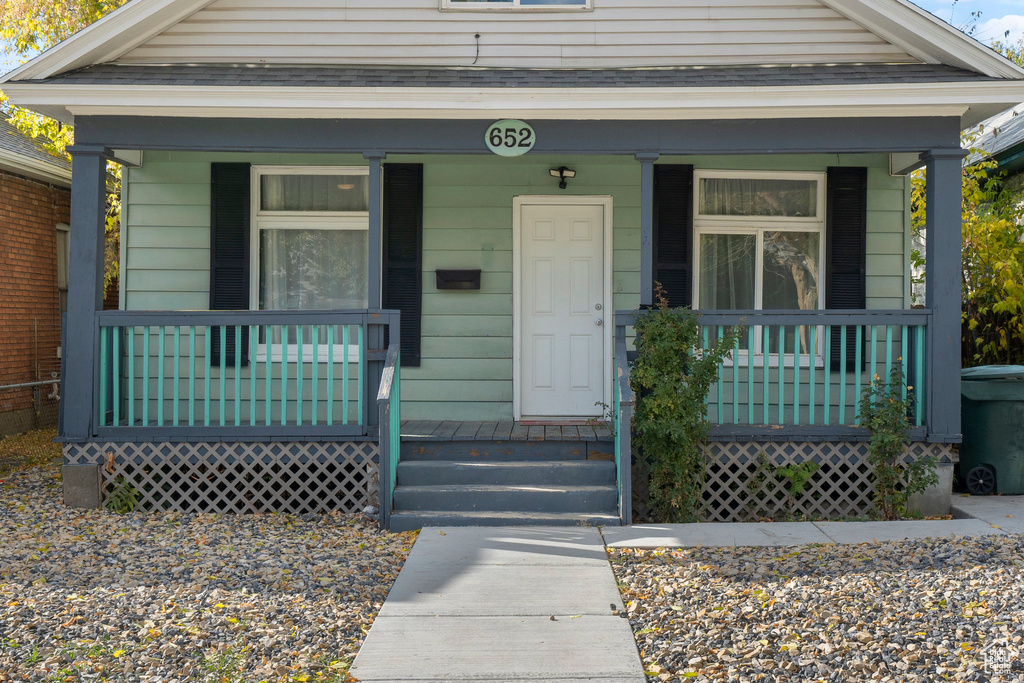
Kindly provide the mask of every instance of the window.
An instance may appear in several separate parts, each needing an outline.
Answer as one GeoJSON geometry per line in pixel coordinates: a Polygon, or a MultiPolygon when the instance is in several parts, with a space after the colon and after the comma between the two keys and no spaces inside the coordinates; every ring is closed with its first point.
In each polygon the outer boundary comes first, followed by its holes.
{"type": "MultiPolygon", "coordinates": [[[[252,308],[260,310],[351,310],[368,308],[368,224],[369,220],[368,169],[364,167],[265,167],[253,167],[253,212],[251,302],[252,308]]],[[[280,331],[270,341],[272,358],[280,360],[282,352],[280,331]]],[[[289,360],[297,360],[296,330],[289,332],[289,360]]],[[[261,337],[257,356],[265,360],[267,339],[261,337]]],[[[311,344],[304,349],[305,360],[312,360],[313,349],[311,344]]],[[[312,338],[312,330],[304,329],[303,336],[308,345],[312,338]]],[[[342,340],[341,330],[335,330],[334,340],[342,340]]],[[[321,340],[321,348],[326,362],[326,351],[321,340]]]]}
{"type": "MultiPolygon", "coordinates": [[[[709,310],[809,310],[824,308],[823,278],[825,210],[825,175],[817,173],[762,173],[723,171],[695,171],[694,308],[709,310]]],[[[783,342],[787,350],[793,350],[798,342],[802,354],[809,353],[808,328],[788,327],[785,331],[783,342]]],[[[763,333],[759,327],[754,333],[755,353],[763,353],[763,333]]],[[[768,353],[778,353],[778,334],[771,334],[768,353]]],[[[748,349],[748,340],[744,334],[740,348],[748,349]]]]}
{"type": "Polygon", "coordinates": [[[70,252],[69,226],[63,222],[56,225],[56,240],[57,282],[59,297],[59,310],[61,314],[67,313],[68,279],[70,252]]]}
{"type": "Polygon", "coordinates": [[[586,10],[592,7],[591,0],[441,0],[441,8],[453,10],[567,10],[573,9],[586,10]]]}

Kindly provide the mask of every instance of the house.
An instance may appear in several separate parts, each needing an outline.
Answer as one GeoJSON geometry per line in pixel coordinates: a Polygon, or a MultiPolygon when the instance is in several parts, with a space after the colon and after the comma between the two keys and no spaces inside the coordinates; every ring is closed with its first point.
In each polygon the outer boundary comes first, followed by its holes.
{"type": "MultiPolygon", "coordinates": [[[[1024,118],[1021,114],[1024,110],[1024,106],[1020,104],[986,121],[979,129],[978,134],[971,146],[996,162],[1000,171],[1006,174],[1006,188],[1024,190],[1024,118]]],[[[981,159],[980,155],[975,155],[971,160],[981,159]]]]}
{"type": "Polygon", "coordinates": [[[399,530],[427,523],[630,523],[628,328],[661,282],[672,304],[698,309],[710,344],[724,326],[743,325],[743,338],[710,397],[708,519],[742,519],[757,498],[745,490],[761,454],[778,464],[814,458],[823,466],[803,502],[808,514],[859,514],[871,504],[864,429],[857,425],[857,397],[871,377],[900,362],[916,396],[912,453],[937,455],[948,473],[960,435],[960,131],[1024,98],[1024,71],[905,0],[800,0],[796,2],[583,0],[352,0],[296,6],[275,0],[135,0],[4,77],[2,87],[15,103],[75,124],[70,324],[62,433],[68,502],[96,505],[104,491],[131,486],[150,508],[233,511],[354,509],[380,500],[382,523],[399,530]],[[124,164],[122,311],[100,311],[103,168],[109,158],[124,164]],[[908,172],[921,166],[928,172],[928,301],[925,309],[910,309],[908,172]],[[609,410],[612,433],[592,426],[609,410]]]}
{"type": "Polygon", "coordinates": [[[0,117],[0,285],[5,290],[0,305],[0,435],[17,434],[36,427],[57,425],[59,385],[51,383],[60,379],[61,313],[66,310],[70,209],[71,163],[47,152],[41,141],[28,138],[4,117],[0,117]]]}

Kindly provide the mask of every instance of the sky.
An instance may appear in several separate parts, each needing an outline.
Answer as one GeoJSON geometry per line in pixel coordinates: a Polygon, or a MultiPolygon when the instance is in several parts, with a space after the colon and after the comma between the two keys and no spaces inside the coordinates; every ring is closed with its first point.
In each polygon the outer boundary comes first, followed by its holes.
{"type": "Polygon", "coordinates": [[[988,44],[995,40],[1003,40],[1004,30],[1012,31],[1008,41],[1015,43],[1024,36],[1024,0],[959,0],[955,3],[951,0],[912,0],[918,5],[956,27],[963,29],[967,28],[973,20],[971,14],[980,11],[980,17],[976,23],[977,27],[973,35],[983,43],[988,44]]]}
{"type": "MultiPolygon", "coordinates": [[[[916,4],[958,28],[966,29],[974,22],[977,26],[973,35],[986,45],[995,40],[1003,40],[1005,31],[1010,30],[1009,42],[1014,43],[1024,37],[1024,0],[955,0],[913,0],[916,4]],[[976,22],[971,15],[975,12],[981,12],[976,22]]],[[[0,73],[5,73],[20,64],[21,59],[0,51],[0,73]]]]}

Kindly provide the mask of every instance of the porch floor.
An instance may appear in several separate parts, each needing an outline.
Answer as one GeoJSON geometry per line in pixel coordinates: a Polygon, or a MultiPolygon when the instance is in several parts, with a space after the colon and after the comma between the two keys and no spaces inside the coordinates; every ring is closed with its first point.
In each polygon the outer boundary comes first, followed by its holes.
{"type": "Polygon", "coordinates": [[[582,441],[612,441],[613,435],[608,425],[603,423],[594,425],[530,425],[515,421],[485,422],[463,421],[403,421],[401,428],[402,441],[582,441]]]}

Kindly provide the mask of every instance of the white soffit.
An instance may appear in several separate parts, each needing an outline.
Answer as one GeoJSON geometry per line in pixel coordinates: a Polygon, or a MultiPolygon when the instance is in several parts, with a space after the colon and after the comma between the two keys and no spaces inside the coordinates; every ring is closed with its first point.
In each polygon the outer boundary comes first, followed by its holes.
{"type": "MultiPolygon", "coordinates": [[[[1000,78],[1024,79],[1024,70],[959,31],[905,0],[820,0],[823,4],[918,58],[931,63],[943,63],[1000,78]]],[[[163,31],[210,4],[214,0],[133,0],[65,41],[28,62],[1,79],[0,83],[32,79],[43,79],[78,68],[113,61],[163,31]]]]}

